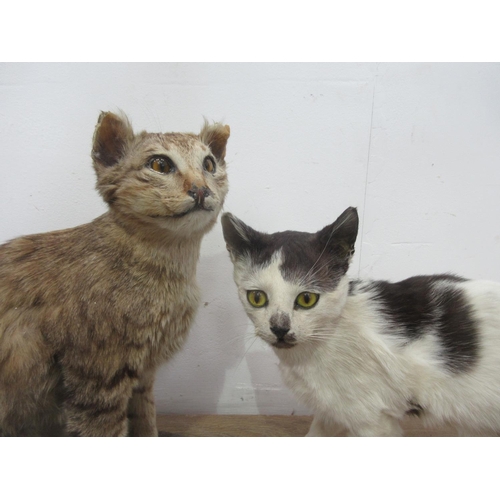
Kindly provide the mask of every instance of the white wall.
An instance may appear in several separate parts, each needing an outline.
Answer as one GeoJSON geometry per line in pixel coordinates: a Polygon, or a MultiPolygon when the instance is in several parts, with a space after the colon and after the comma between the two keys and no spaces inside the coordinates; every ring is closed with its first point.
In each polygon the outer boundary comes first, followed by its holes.
{"type": "MultiPolygon", "coordinates": [[[[0,243],[19,235],[76,226],[100,215],[106,208],[94,189],[95,179],[89,155],[93,130],[100,110],[125,110],[137,131],[198,131],[204,117],[229,123],[232,132],[227,154],[231,185],[225,208],[261,231],[292,229],[314,231],[333,221],[349,204],[359,207],[362,223],[351,274],[398,280],[414,274],[451,271],[474,278],[500,279],[500,64],[379,64],[0,64],[0,243]]],[[[204,240],[198,275],[204,299],[185,349],[158,373],[156,394],[159,412],[190,413],[307,413],[281,384],[274,354],[259,340],[254,340],[251,327],[236,296],[231,267],[219,225],[204,240]]]]}

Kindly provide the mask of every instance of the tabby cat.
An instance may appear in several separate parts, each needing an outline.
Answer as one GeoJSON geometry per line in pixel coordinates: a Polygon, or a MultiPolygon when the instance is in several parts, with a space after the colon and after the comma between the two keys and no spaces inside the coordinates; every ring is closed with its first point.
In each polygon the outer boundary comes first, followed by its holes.
{"type": "Polygon", "coordinates": [[[183,345],[199,301],[199,294],[195,276],[202,238],[215,223],[228,189],[225,160],[228,125],[205,123],[199,135],[187,133],[134,133],[126,116],[107,112],[100,115],[93,139],[92,159],[97,176],[97,189],[109,206],[108,212],[87,224],[70,229],[21,237],[0,246],[0,427],[2,435],[157,436],[153,383],[157,366],[168,359],[183,345]]]}
{"type": "Polygon", "coordinates": [[[426,424],[452,423],[464,434],[491,434],[500,432],[500,283],[467,280],[453,275],[416,276],[397,282],[348,279],[347,273],[358,232],[357,210],[349,207],[335,222],[314,234],[290,231],[266,234],[254,230],[227,212],[222,218],[224,235],[234,268],[234,277],[240,298],[248,315],[254,324],[256,334],[270,344],[278,357],[284,382],[301,402],[310,407],[315,414],[308,436],[329,436],[337,433],[340,425],[355,436],[397,436],[402,434],[400,422],[408,414],[420,416],[426,424]]]}

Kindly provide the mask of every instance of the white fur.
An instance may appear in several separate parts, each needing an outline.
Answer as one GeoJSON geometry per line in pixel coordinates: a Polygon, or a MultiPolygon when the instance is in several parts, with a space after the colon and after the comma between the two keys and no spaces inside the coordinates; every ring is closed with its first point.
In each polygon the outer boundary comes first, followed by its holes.
{"type": "Polygon", "coordinates": [[[460,373],[450,372],[440,356],[441,346],[431,333],[409,342],[402,336],[384,333],[387,326],[377,309],[377,304],[368,291],[348,296],[348,278],[344,277],[334,292],[321,294],[318,304],[310,310],[293,309],[295,297],[304,290],[298,285],[284,280],[279,269],[282,257],[278,253],[271,264],[261,269],[252,269],[244,259],[235,262],[234,276],[242,303],[255,325],[256,334],[271,344],[277,339],[269,329],[269,318],[276,312],[288,313],[291,319],[291,329],[298,343],[289,349],[275,348],[284,381],[298,399],[314,411],[314,420],[308,436],[333,436],[341,423],[353,436],[401,435],[399,421],[404,417],[411,400],[424,408],[423,419],[428,424],[447,422],[454,424],[464,433],[500,432],[500,284],[483,281],[470,281],[445,284],[463,289],[473,309],[479,333],[479,359],[470,369],[460,373]],[[245,292],[249,289],[265,290],[269,300],[268,307],[257,309],[248,304],[245,292]]]}

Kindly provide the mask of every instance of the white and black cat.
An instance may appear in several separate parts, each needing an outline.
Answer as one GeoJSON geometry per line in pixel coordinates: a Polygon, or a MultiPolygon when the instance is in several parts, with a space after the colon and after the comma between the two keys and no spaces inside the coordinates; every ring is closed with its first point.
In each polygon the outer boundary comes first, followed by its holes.
{"type": "Polygon", "coordinates": [[[314,411],[314,419],[307,436],[329,436],[338,431],[338,424],[345,426],[351,436],[401,436],[400,420],[407,414],[417,414],[428,424],[447,422],[454,424],[463,434],[494,433],[500,431],[500,283],[468,280],[452,275],[416,276],[397,283],[384,281],[352,280],[346,276],[358,231],[357,209],[348,208],[334,223],[313,234],[293,231],[265,234],[254,230],[227,212],[222,219],[224,236],[234,267],[234,277],[242,303],[255,326],[256,334],[271,345],[279,358],[283,379],[298,399],[314,411]]]}

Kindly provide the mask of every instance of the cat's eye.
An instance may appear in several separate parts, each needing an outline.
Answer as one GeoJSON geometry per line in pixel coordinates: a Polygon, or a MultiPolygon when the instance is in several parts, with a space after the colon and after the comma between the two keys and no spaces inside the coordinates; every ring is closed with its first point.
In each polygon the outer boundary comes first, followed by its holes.
{"type": "Polygon", "coordinates": [[[159,173],[166,174],[173,172],[175,170],[175,166],[172,161],[165,157],[154,157],[149,160],[148,165],[151,169],[159,173]]]}
{"type": "Polygon", "coordinates": [[[315,306],[319,299],[319,294],[314,293],[310,292],[303,292],[296,297],[295,304],[299,307],[305,309],[309,309],[315,306]]]}
{"type": "Polygon", "coordinates": [[[247,291],[247,299],[250,304],[254,307],[259,308],[263,307],[267,305],[268,301],[267,295],[263,291],[257,290],[251,290],[247,291]]]}
{"type": "Polygon", "coordinates": [[[203,166],[204,170],[208,172],[209,173],[214,174],[216,170],[216,167],[214,159],[208,156],[204,159],[203,166]]]}

